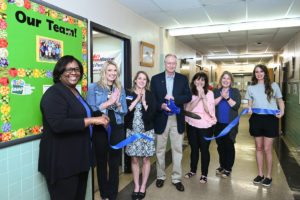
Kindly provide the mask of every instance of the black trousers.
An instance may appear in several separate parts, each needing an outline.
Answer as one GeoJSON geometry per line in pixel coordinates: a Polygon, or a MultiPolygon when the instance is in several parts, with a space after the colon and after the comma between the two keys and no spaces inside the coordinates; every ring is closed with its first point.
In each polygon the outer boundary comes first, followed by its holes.
{"type": "Polygon", "coordinates": [[[85,200],[86,189],[87,185],[88,176],[88,172],[82,172],[84,173],[77,174],[70,177],[65,178],[57,180],[54,184],[50,184],[47,180],[47,184],[51,200],[85,200]]]}
{"type": "MultiPolygon", "coordinates": [[[[94,140],[96,157],[97,165],[97,175],[100,194],[103,199],[108,198],[111,200],[115,200],[117,196],[118,192],[119,180],[119,166],[121,155],[121,149],[116,150],[109,147],[107,132],[103,129],[99,128],[94,130],[94,140]],[[107,169],[107,165],[109,166],[109,170],[107,169]]],[[[123,125],[116,125],[111,127],[111,133],[110,144],[113,145],[117,144],[125,138],[123,125]]]]}
{"type": "MultiPolygon", "coordinates": [[[[231,171],[234,163],[235,157],[235,149],[233,140],[230,138],[229,134],[226,135],[216,139],[216,142],[218,146],[217,149],[218,150],[220,167],[221,167],[228,171],[231,171]]],[[[221,133],[220,132],[229,124],[217,123],[215,126],[215,130],[214,135],[217,136],[221,133]]]]}
{"type": "Polygon", "coordinates": [[[212,132],[212,128],[198,128],[191,126],[187,123],[187,134],[189,143],[191,147],[191,151],[190,158],[191,162],[190,163],[191,172],[197,173],[196,172],[199,159],[199,148],[201,152],[201,175],[207,176],[208,172],[208,168],[210,161],[210,151],[209,153],[210,140],[205,140],[204,137],[211,137],[213,133],[212,132]]]}

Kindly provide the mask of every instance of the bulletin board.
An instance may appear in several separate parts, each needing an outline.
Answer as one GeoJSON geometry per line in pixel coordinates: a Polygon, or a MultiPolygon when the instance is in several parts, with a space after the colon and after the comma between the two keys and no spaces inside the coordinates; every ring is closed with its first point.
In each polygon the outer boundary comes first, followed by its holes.
{"type": "Polygon", "coordinates": [[[83,96],[86,96],[87,88],[87,20],[83,18],[48,4],[36,1],[22,0],[0,0],[0,106],[1,110],[0,115],[0,148],[20,143],[40,137],[43,129],[42,122],[42,117],[40,109],[40,101],[45,89],[53,84],[52,72],[57,61],[61,57],[65,55],[72,55],[82,62],[84,69],[84,75],[79,87],[83,96]]]}

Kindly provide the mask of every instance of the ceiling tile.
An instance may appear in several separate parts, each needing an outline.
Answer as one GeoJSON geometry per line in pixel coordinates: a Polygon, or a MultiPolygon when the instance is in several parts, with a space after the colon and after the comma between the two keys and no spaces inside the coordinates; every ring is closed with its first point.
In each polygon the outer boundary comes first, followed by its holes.
{"type": "Polygon", "coordinates": [[[288,10],[290,3],[294,0],[250,0],[252,1],[247,1],[248,11],[248,21],[263,20],[277,19],[280,18],[285,17],[286,14],[288,10]]]}
{"type": "Polygon", "coordinates": [[[122,4],[131,10],[132,10],[137,13],[142,15],[146,13],[157,12],[161,11],[161,9],[151,1],[147,0],[138,0],[140,1],[134,0],[115,0],[118,2],[122,4]]]}
{"type": "Polygon", "coordinates": [[[226,48],[231,51],[238,51],[245,50],[246,49],[246,45],[244,44],[238,45],[235,44],[231,45],[226,45],[226,48]]]}
{"type": "Polygon", "coordinates": [[[300,28],[282,28],[284,29],[279,29],[278,33],[276,35],[273,39],[273,40],[270,44],[270,51],[273,51],[278,52],[284,45],[288,43],[290,39],[294,37],[300,30],[300,28]]]}
{"type": "Polygon", "coordinates": [[[198,0],[183,0],[185,1],[179,0],[152,0],[157,6],[161,8],[161,10],[165,11],[178,10],[183,10],[197,7],[201,7],[201,5],[198,0]]]}
{"type": "Polygon", "coordinates": [[[194,8],[186,10],[174,11],[167,12],[167,14],[171,17],[172,17],[181,24],[181,27],[188,27],[199,26],[210,25],[210,22],[208,18],[203,9],[204,8],[197,7],[199,8],[194,8]]]}
{"type": "Polygon", "coordinates": [[[198,42],[202,44],[206,44],[206,45],[210,44],[210,46],[214,46],[219,45],[224,43],[219,39],[221,38],[209,38],[207,39],[197,39],[198,42]]]}
{"type": "MultiPolygon", "coordinates": [[[[256,20],[277,19],[284,17],[300,17],[300,0],[183,0],[116,0],[120,3],[159,26],[167,29],[172,28],[211,25],[211,22],[219,24],[228,23],[235,23],[247,20],[250,21],[256,20]]],[[[268,29],[260,30],[238,31],[224,33],[204,34],[188,36],[183,36],[175,37],[191,48],[195,49],[197,53],[202,55],[215,54],[261,53],[268,52],[279,52],[284,45],[300,31],[300,27],[294,28],[268,29]]],[[[259,62],[263,59],[251,59],[251,62],[259,62]]],[[[223,62],[218,59],[218,63],[223,62]]],[[[230,62],[226,59],[225,63],[230,62]]]]}
{"type": "Polygon", "coordinates": [[[144,16],[149,20],[153,22],[157,25],[161,27],[163,27],[176,28],[180,26],[175,20],[164,13],[162,12],[153,12],[151,13],[145,13],[144,16]]]}
{"type": "Polygon", "coordinates": [[[213,24],[221,24],[236,23],[245,21],[246,17],[246,6],[245,2],[240,1],[236,1],[234,2],[230,2],[230,3],[213,6],[206,6],[203,8],[207,11],[208,15],[211,19],[213,24]]]}
{"type": "Polygon", "coordinates": [[[223,5],[229,3],[235,2],[239,2],[243,0],[200,0],[198,1],[205,5],[210,6],[223,5]]]}
{"type": "Polygon", "coordinates": [[[300,1],[295,0],[293,5],[291,9],[290,10],[290,11],[287,16],[288,17],[300,17],[300,1]]]}
{"type": "Polygon", "coordinates": [[[254,43],[252,44],[262,43],[271,42],[276,33],[275,31],[274,34],[262,34],[248,35],[248,42],[249,44],[254,43]]]}
{"type": "Polygon", "coordinates": [[[235,44],[235,45],[246,44],[247,42],[247,37],[243,36],[238,36],[234,37],[235,36],[231,37],[222,37],[222,39],[224,43],[224,44],[228,45],[235,44]]]}
{"type": "Polygon", "coordinates": [[[218,34],[222,37],[239,37],[243,36],[247,37],[247,31],[232,31],[230,32],[220,33],[218,34]]]}
{"type": "Polygon", "coordinates": [[[258,35],[262,34],[260,35],[269,34],[275,34],[273,33],[279,30],[276,28],[273,29],[267,29],[253,30],[248,30],[248,34],[251,35],[258,35]]]}

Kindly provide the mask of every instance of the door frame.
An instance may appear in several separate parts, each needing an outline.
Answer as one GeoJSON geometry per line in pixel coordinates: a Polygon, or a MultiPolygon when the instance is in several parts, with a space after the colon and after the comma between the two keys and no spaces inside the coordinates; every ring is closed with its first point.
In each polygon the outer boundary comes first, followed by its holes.
{"type": "Polygon", "coordinates": [[[90,74],[91,78],[91,82],[93,82],[93,30],[106,34],[119,39],[123,40],[124,44],[123,48],[124,56],[124,88],[131,88],[132,83],[131,76],[132,71],[131,54],[131,37],[119,32],[109,28],[101,25],[94,22],[90,21],[90,54],[91,62],[90,60],[91,65],[90,68],[91,72],[90,74]]]}

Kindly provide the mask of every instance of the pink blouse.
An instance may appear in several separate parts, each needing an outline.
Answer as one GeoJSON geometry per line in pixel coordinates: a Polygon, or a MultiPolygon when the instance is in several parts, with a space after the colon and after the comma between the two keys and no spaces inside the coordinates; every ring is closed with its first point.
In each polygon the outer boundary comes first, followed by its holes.
{"type": "MultiPolygon", "coordinates": [[[[208,92],[206,95],[207,101],[207,105],[209,113],[206,113],[204,109],[203,102],[203,100],[200,100],[199,102],[194,108],[191,112],[192,112],[199,115],[202,118],[200,119],[194,119],[186,116],[185,119],[185,121],[190,125],[199,128],[208,128],[213,126],[217,121],[215,114],[215,106],[214,95],[212,91],[208,91],[208,92]]],[[[196,100],[198,97],[194,95],[193,94],[192,99],[189,103],[186,104],[185,109],[186,110],[190,111],[189,109],[189,106],[190,108],[192,102],[196,100]]]]}

